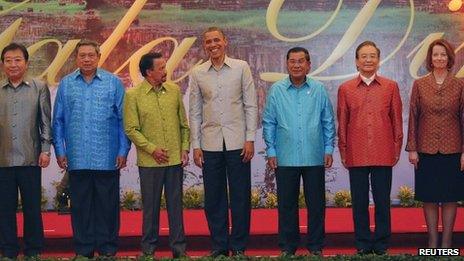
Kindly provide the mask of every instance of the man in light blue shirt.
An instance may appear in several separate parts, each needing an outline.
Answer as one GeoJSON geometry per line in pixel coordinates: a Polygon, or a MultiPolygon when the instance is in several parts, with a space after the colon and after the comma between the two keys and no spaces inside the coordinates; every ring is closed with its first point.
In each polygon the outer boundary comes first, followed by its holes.
{"type": "Polygon", "coordinates": [[[300,178],[302,177],[306,205],[310,214],[308,222],[308,240],[306,246],[313,255],[322,255],[324,235],[325,203],[325,168],[331,168],[335,134],[334,117],[331,103],[323,84],[306,76],[310,70],[310,59],[309,52],[305,49],[298,46],[289,50],[287,54],[287,67],[289,76],[273,84],[268,94],[263,117],[263,134],[267,149],[268,165],[276,172],[279,224],[279,246],[282,252],[282,256],[294,255],[299,243],[298,199],[300,188],[300,178]]]}
{"type": "Polygon", "coordinates": [[[73,232],[76,255],[91,258],[97,250],[100,256],[114,256],[117,251],[117,243],[119,228],[119,169],[126,167],[126,158],[130,148],[130,143],[124,132],[122,118],[122,112],[124,93],[124,88],[121,81],[114,75],[102,69],[97,68],[100,55],[99,46],[94,42],[82,40],[76,47],[76,61],[78,69],[62,79],[59,85],[54,106],[53,129],[53,140],[58,163],[60,167],[69,171],[70,192],[72,208],[71,212],[73,232]]]}

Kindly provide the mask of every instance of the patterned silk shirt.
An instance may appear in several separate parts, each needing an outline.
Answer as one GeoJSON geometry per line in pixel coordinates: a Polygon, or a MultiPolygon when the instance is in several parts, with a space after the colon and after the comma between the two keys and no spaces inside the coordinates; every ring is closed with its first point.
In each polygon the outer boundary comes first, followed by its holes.
{"type": "Polygon", "coordinates": [[[402,104],[397,83],[389,79],[376,75],[373,81],[368,85],[362,81],[360,76],[342,83],[338,91],[338,102],[337,113],[339,126],[338,127],[338,144],[342,160],[345,160],[346,167],[379,166],[393,166],[400,155],[403,139],[402,110],[402,104]]]}
{"type": "Polygon", "coordinates": [[[51,112],[50,93],[47,85],[42,82],[35,79],[25,79],[22,83],[15,88],[6,80],[0,84],[0,167],[31,166],[37,166],[40,152],[49,152],[51,143],[51,112]]]}
{"type": "Polygon", "coordinates": [[[90,83],[86,82],[78,70],[64,77],[59,84],[54,106],[53,121],[53,132],[55,152],[57,156],[66,156],[68,160],[68,170],[84,169],[91,170],[116,170],[116,156],[126,157],[130,148],[130,142],[124,132],[122,114],[123,109],[124,87],[118,77],[102,69],[98,69],[95,76],[90,83]]]}
{"type": "Polygon", "coordinates": [[[179,86],[173,83],[163,83],[159,90],[155,90],[149,82],[145,80],[139,85],[127,92],[124,103],[124,120],[125,130],[127,135],[137,148],[137,165],[143,167],[152,167],[177,165],[181,163],[181,159],[180,155],[182,150],[189,151],[189,130],[181,93],[179,86]],[[158,148],[162,148],[168,150],[169,162],[161,165],[156,162],[151,154],[158,148]]]}
{"type": "Polygon", "coordinates": [[[263,136],[267,147],[266,151],[268,157],[276,157],[278,166],[296,167],[324,165],[324,154],[333,154],[335,134],[334,113],[329,97],[322,83],[308,77],[303,85],[296,89],[288,77],[273,84],[267,96],[265,108],[263,114],[263,136]]]}

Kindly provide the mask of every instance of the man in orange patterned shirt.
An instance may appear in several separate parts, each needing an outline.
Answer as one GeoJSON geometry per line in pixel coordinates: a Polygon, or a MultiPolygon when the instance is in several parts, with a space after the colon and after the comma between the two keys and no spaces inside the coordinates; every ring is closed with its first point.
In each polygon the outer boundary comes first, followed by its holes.
{"type": "Polygon", "coordinates": [[[385,254],[388,247],[388,243],[391,233],[390,208],[390,198],[392,178],[392,168],[399,160],[403,136],[402,129],[402,105],[397,82],[377,75],[380,56],[380,51],[373,42],[367,41],[360,44],[356,50],[356,64],[359,74],[356,78],[344,82],[339,88],[337,113],[339,125],[338,132],[339,142],[338,142],[342,163],[349,171],[355,231],[355,243],[359,254],[385,254]],[[371,184],[373,197],[375,204],[375,231],[373,236],[371,235],[368,210],[369,202],[369,178],[371,184]]]}

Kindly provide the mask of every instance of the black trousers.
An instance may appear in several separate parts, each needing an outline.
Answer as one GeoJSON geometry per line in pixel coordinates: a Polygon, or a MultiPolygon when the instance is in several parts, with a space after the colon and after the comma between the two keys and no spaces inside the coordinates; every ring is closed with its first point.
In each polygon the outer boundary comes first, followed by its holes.
{"type": "Polygon", "coordinates": [[[355,230],[355,244],[357,249],[364,250],[386,251],[391,234],[390,203],[390,198],[392,179],[392,167],[386,166],[370,166],[368,167],[355,167],[349,168],[350,186],[352,201],[353,218],[355,230]],[[373,236],[371,235],[369,217],[369,178],[371,184],[373,197],[375,205],[375,231],[373,236]]]}
{"type": "Polygon", "coordinates": [[[139,171],[143,211],[142,240],[142,251],[146,254],[153,254],[159,242],[159,228],[160,206],[162,192],[164,187],[168,216],[169,226],[169,243],[175,257],[185,254],[186,242],[184,230],[182,201],[183,191],[183,168],[179,165],[174,166],[162,167],[139,167],[139,171]]]}
{"type": "Polygon", "coordinates": [[[3,256],[11,258],[16,258],[19,252],[19,245],[17,237],[17,227],[16,214],[18,203],[18,187],[21,197],[22,207],[24,219],[24,254],[27,256],[39,255],[43,247],[44,238],[41,211],[41,171],[40,167],[6,167],[0,169],[0,234],[3,256]]]}
{"type": "Polygon", "coordinates": [[[120,222],[119,203],[119,171],[74,170],[70,172],[69,179],[71,203],[71,216],[73,233],[75,250],[76,254],[88,257],[93,257],[95,250],[101,255],[115,255],[117,251],[117,245],[120,222]]]}
{"type": "Polygon", "coordinates": [[[241,150],[226,151],[225,149],[221,152],[212,152],[204,151],[203,177],[205,194],[205,209],[208,225],[212,240],[212,250],[239,250],[244,251],[249,240],[251,205],[251,167],[250,162],[244,164],[240,155],[241,150]],[[232,229],[229,237],[229,201],[230,205],[232,222],[232,229]],[[228,189],[229,190],[230,202],[228,196],[228,189]]]}
{"type": "Polygon", "coordinates": [[[308,208],[307,224],[308,230],[306,248],[311,251],[321,251],[324,245],[325,229],[325,170],[323,166],[312,166],[310,167],[278,167],[276,170],[277,194],[278,200],[278,213],[279,219],[278,223],[279,229],[279,246],[282,251],[293,253],[297,250],[300,239],[298,207],[298,200],[300,189],[300,179],[303,178],[303,187],[306,204],[308,208]]]}

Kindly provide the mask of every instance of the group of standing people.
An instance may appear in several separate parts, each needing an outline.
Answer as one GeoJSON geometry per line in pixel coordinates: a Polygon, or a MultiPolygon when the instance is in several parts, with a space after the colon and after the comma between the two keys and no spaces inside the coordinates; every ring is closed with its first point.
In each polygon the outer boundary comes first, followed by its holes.
{"type": "MultiPolygon", "coordinates": [[[[179,86],[166,80],[166,59],[159,53],[150,52],[140,57],[139,68],[144,81],[126,92],[120,80],[114,75],[97,67],[100,56],[99,46],[91,41],[82,40],[76,47],[77,70],[63,78],[58,87],[52,120],[50,94],[47,86],[40,81],[27,78],[28,52],[24,46],[13,43],[4,48],[1,55],[2,66],[7,78],[0,86],[0,251],[4,258],[17,258],[19,251],[15,215],[20,191],[24,215],[24,256],[29,259],[37,258],[43,247],[44,236],[40,209],[41,187],[41,170],[50,164],[50,146],[53,142],[58,165],[69,172],[72,226],[75,252],[79,259],[93,258],[96,251],[102,259],[116,256],[119,225],[119,170],[125,167],[131,141],[136,146],[143,208],[142,245],[143,258],[152,258],[159,242],[159,221],[161,194],[164,187],[169,221],[169,242],[174,259],[187,256],[182,213],[183,168],[188,164],[190,147],[193,151],[194,164],[202,169],[205,194],[205,211],[212,242],[211,257],[245,255],[250,229],[251,160],[254,154],[254,142],[258,118],[257,97],[250,68],[247,62],[226,56],[228,40],[220,27],[210,27],[202,35],[203,47],[209,59],[191,72],[189,80],[190,95],[188,121],[179,86]]],[[[288,51],[286,60],[289,76],[273,84],[269,91],[263,114],[263,131],[269,167],[275,170],[277,187],[279,246],[284,257],[294,255],[299,245],[298,196],[302,177],[305,200],[308,207],[308,237],[306,246],[312,255],[321,255],[324,246],[325,224],[325,169],[332,166],[336,132],[334,114],[329,96],[323,84],[307,76],[311,68],[310,54],[305,48],[295,47],[288,51]]],[[[381,51],[373,42],[365,41],[356,48],[355,63],[360,75],[340,85],[338,96],[338,142],[342,163],[349,171],[355,229],[355,244],[359,254],[386,254],[391,233],[390,214],[390,197],[393,167],[399,160],[403,140],[402,103],[397,82],[377,75],[381,51]],[[369,184],[371,185],[375,206],[375,230],[372,236],[369,221],[369,184]]],[[[454,61],[454,51],[448,42],[440,39],[430,44],[426,65],[431,73],[414,82],[411,94],[408,140],[409,161],[415,166],[416,198],[424,202],[424,212],[429,233],[429,247],[450,247],[456,211],[456,202],[462,198],[464,160],[463,151],[464,83],[450,74],[454,61]],[[443,240],[438,242],[438,208],[442,206],[443,240]]]]}

